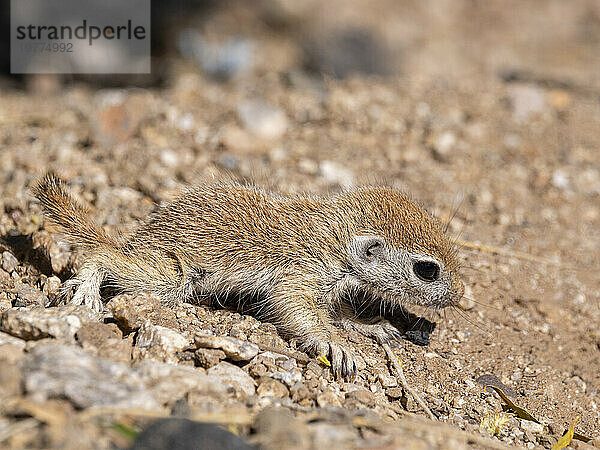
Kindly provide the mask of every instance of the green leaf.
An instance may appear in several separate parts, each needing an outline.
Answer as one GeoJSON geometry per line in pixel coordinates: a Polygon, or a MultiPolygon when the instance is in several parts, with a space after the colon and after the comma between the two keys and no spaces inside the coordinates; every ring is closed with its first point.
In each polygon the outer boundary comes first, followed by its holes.
{"type": "Polygon", "coordinates": [[[126,438],[132,441],[136,439],[139,434],[139,431],[132,427],[124,424],[120,422],[116,422],[112,424],[111,428],[126,438]]]}

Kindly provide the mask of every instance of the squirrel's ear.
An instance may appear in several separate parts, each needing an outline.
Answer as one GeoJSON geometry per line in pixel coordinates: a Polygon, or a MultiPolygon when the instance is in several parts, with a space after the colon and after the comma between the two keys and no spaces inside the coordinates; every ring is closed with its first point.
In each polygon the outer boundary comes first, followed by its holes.
{"type": "Polygon", "coordinates": [[[365,262],[371,262],[379,260],[383,257],[386,251],[385,242],[382,237],[370,235],[368,236],[355,236],[352,241],[350,248],[350,251],[353,257],[357,260],[365,262]]]}

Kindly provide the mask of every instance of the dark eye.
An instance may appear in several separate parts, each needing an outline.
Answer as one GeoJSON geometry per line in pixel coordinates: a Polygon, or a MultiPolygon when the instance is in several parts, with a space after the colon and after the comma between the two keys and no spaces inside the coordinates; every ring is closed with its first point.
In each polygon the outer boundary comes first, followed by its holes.
{"type": "Polygon", "coordinates": [[[439,266],[436,263],[428,261],[418,261],[414,263],[413,268],[414,273],[422,280],[427,282],[431,282],[435,281],[439,278],[440,270],[439,266]]]}
{"type": "Polygon", "coordinates": [[[381,251],[382,247],[382,243],[378,241],[376,241],[372,243],[365,249],[365,255],[369,258],[371,258],[377,255],[381,251]]]}

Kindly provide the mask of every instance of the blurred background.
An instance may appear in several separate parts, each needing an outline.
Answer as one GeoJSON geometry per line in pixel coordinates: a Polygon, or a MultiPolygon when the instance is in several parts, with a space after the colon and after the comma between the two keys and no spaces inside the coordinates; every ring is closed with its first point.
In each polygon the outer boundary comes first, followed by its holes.
{"type": "MultiPolygon", "coordinates": [[[[97,81],[102,84],[155,85],[166,82],[176,69],[177,62],[195,65],[208,77],[225,81],[270,72],[316,74],[345,79],[353,75],[458,77],[484,75],[509,81],[538,79],[557,84],[595,85],[598,81],[600,29],[600,6],[593,0],[564,1],[552,0],[486,2],[473,0],[377,1],[367,5],[360,1],[272,0],[237,1],[233,0],[152,1],[153,76],[143,80],[127,77],[106,77],[97,81]]],[[[9,24],[10,19],[8,2],[3,0],[3,69],[8,74],[9,24]]]]}
{"type": "MultiPolygon", "coordinates": [[[[184,185],[212,177],[226,176],[272,185],[286,191],[304,190],[322,192],[374,181],[390,183],[412,192],[441,214],[460,199],[467,199],[463,220],[485,217],[485,224],[513,224],[519,229],[493,239],[514,245],[533,222],[555,225],[562,220],[581,235],[597,237],[599,178],[597,163],[600,84],[600,3],[592,0],[563,1],[553,0],[491,2],[467,0],[391,1],[304,0],[202,1],[189,0],[152,2],[152,73],[148,75],[8,75],[8,6],[1,16],[4,76],[0,78],[0,123],[3,136],[3,178],[18,178],[17,187],[49,167],[102,185],[120,185],[158,201],[171,195],[184,185]],[[564,212],[553,203],[569,198],[564,212]],[[573,211],[583,220],[572,224],[573,211]],[[549,195],[547,206],[536,200],[549,195]]],[[[555,240],[549,253],[560,254],[555,240]]]]}

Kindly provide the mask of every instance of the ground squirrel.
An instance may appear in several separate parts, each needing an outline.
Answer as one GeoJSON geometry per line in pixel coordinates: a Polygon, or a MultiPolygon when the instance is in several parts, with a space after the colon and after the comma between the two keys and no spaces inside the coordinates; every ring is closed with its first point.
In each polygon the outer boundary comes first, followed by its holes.
{"type": "Polygon", "coordinates": [[[364,187],[326,198],[306,196],[282,196],[254,187],[232,184],[196,187],[187,191],[171,203],[157,208],[129,237],[112,237],[87,217],[86,211],[65,189],[60,179],[49,173],[32,189],[49,218],[60,226],[73,243],[84,250],[85,260],[77,275],[65,283],[65,289],[74,292],[71,302],[101,309],[100,287],[107,283],[125,292],[151,291],[170,304],[202,298],[247,295],[257,299],[263,312],[286,335],[296,338],[307,351],[328,357],[335,372],[343,376],[353,376],[357,370],[352,349],[340,338],[337,325],[354,329],[379,340],[398,339],[398,330],[386,322],[367,324],[357,321],[352,299],[356,296],[368,296],[392,307],[414,304],[440,309],[457,303],[465,290],[459,276],[455,247],[439,222],[405,195],[393,189],[382,187],[364,187]]]}

